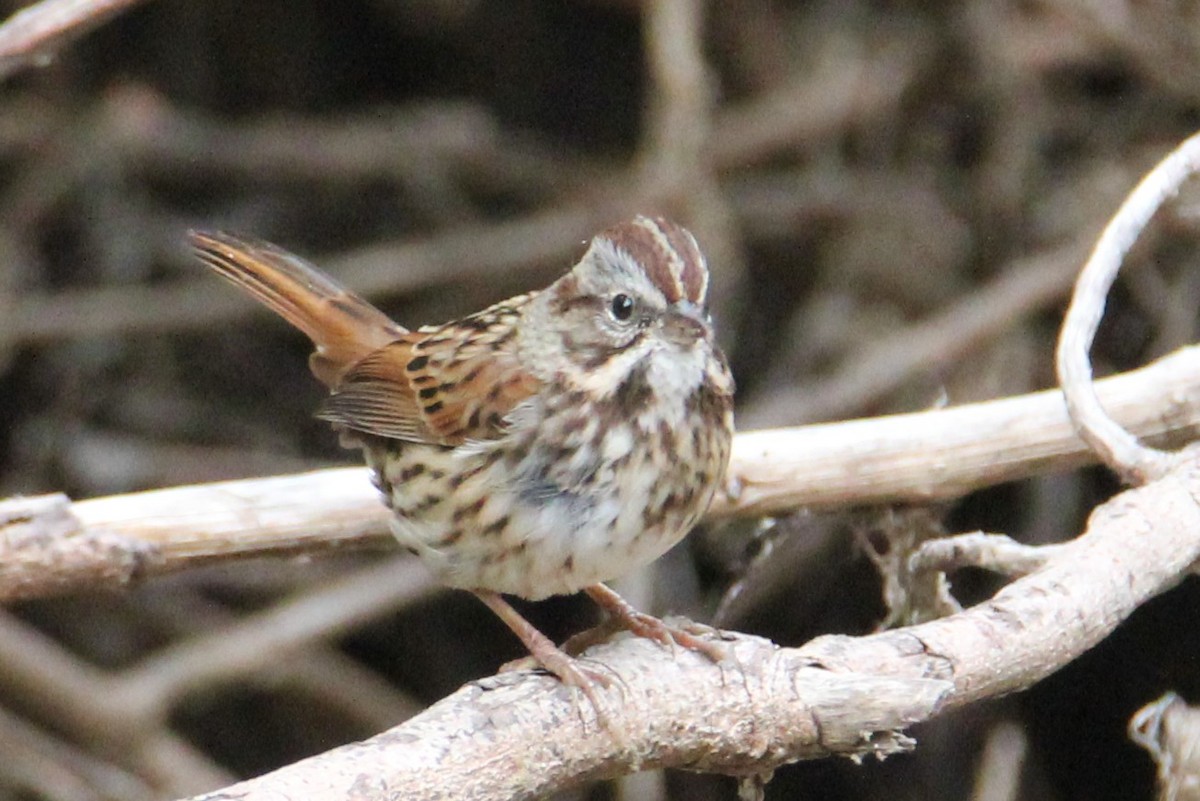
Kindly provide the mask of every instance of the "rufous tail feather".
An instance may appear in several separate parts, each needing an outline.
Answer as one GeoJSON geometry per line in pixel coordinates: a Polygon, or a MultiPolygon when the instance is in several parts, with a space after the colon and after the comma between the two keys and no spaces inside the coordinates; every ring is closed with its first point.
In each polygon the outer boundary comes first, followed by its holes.
{"type": "Polygon", "coordinates": [[[245,239],[222,232],[190,231],[189,241],[199,258],[223,277],[248,292],[308,336],[316,347],[309,360],[312,373],[330,389],[336,388],[348,371],[374,351],[402,337],[407,331],[365,300],[342,286],[303,259],[267,243],[245,239]]]}

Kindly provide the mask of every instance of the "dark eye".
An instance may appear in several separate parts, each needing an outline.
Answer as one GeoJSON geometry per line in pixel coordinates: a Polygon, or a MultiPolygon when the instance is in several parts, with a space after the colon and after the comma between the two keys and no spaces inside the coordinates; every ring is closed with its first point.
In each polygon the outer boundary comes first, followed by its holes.
{"type": "Polygon", "coordinates": [[[623,294],[619,294],[613,297],[611,307],[611,311],[614,318],[619,321],[627,321],[632,315],[634,307],[634,301],[627,295],[623,294]]]}

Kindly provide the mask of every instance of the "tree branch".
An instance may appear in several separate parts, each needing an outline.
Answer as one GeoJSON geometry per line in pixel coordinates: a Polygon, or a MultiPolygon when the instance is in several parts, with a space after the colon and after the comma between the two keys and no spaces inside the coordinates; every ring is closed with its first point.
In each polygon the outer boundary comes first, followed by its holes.
{"type": "Polygon", "coordinates": [[[1175,196],[1183,182],[1200,170],[1200,133],[1184,141],[1141,180],[1104,229],[1079,277],[1063,324],[1056,355],[1058,375],[1072,420],[1080,435],[1107,465],[1131,483],[1139,483],[1162,474],[1170,465],[1171,455],[1140,444],[1132,434],[1107,415],[1092,383],[1092,372],[1088,353],[1105,308],[1105,299],[1127,254],[1154,214],[1167,200],[1175,196]]]}
{"type": "Polygon", "coordinates": [[[1195,452],[1159,480],[1116,497],[1094,511],[1086,534],[1057,548],[1041,568],[1004,588],[994,598],[958,615],[866,637],[824,636],[796,649],[778,649],[762,638],[730,634],[732,656],[716,666],[693,652],[673,654],[644,639],[627,636],[585,652],[615,679],[605,694],[627,746],[619,748],[591,710],[556,680],[536,672],[513,672],[471,683],[403,725],[361,743],[348,745],[201,798],[302,797],[316,801],[360,797],[364,791],[416,800],[468,795],[481,800],[534,798],[587,781],[654,767],[672,767],[740,775],[768,772],[789,762],[833,754],[882,756],[910,745],[899,729],[950,709],[1031,686],[1096,644],[1143,602],[1174,586],[1200,556],[1200,465],[1195,452]]]}
{"type": "MultiPolygon", "coordinates": [[[[49,595],[83,585],[120,584],[221,559],[391,545],[387,515],[364,468],[341,468],[296,475],[215,483],[71,502],[62,495],[0,503],[0,601],[49,595]]],[[[799,507],[832,507],[890,502],[921,502],[958,497],[976,488],[1095,461],[1072,428],[1060,392],[1047,392],[920,413],[795,428],[740,433],[735,440],[728,487],[709,512],[713,518],[781,513],[799,507]]],[[[1098,382],[1098,391],[1109,414],[1138,436],[1179,443],[1193,438],[1200,423],[1200,348],[1190,346],[1138,370],[1098,382]]]]}
{"type": "Polygon", "coordinates": [[[45,65],[52,58],[56,51],[120,13],[138,4],[142,0],[45,0],[18,11],[0,26],[0,81],[25,67],[45,65]]]}

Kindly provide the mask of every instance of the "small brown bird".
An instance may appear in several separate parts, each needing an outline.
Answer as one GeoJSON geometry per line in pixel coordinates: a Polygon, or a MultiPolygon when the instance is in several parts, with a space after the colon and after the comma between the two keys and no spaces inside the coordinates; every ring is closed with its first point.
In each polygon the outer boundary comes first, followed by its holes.
{"type": "Polygon", "coordinates": [[[503,619],[542,666],[597,701],[587,672],[512,608],[499,593],[534,599],[584,590],[629,630],[661,641],[704,650],[703,641],[636,610],[603,584],[657,558],[687,534],[707,509],[726,472],[731,443],[733,382],[704,310],[709,277],[705,260],[690,232],[668,220],[639,217],[599,233],[573,269],[541,292],[518,296],[456,321],[410,332],[303,260],[274,246],[218,233],[191,232],[190,241],[201,260],[302,330],[315,344],[310,369],[331,391],[317,415],[342,432],[344,445],[361,447],[394,519],[394,533],[448,585],[472,591],[503,619]]]}

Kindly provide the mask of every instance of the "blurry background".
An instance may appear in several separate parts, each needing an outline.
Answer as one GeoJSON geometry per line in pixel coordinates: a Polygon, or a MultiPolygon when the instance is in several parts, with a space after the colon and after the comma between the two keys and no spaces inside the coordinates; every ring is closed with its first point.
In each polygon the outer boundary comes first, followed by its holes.
{"type": "MultiPolygon", "coordinates": [[[[633,212],[666,212],[691,226],[711,257],[717,323],[739,383],[739,427],[747,429],[852,417],[1023,393],[1053,385],[1052,350],[1064,297],[1093,237],[1143,171],[1200,125],[1200,16],[1190,3],[970,0],[961,3],[747,0],[370,0],[263,2],[156,0],[135,9],[0,87],[0,496],[65,491],[75,498],[355,462],[312,413],[320,397],[302,337],[193,263],[182,243],[188,227],[221,227],[274,241],[313,259],[409,326],[443,321],[548,282],[577,258],[588,235],[633,212]]],[[[19,604],[0,611],[0,799],[162,798],[203,790],[378,731],[520,654],[519,644],[474,598],[428,588],[418,572],[379,573],[388,553],[231,565],[148,582],[133,589],[19,604]],[[336,636],[284,654],[270,638],[316,599],[336,636]],[[213,664],[223,643],[252,657],[213,664]]],[[[1124,738],[1128,716],[1167,689],[1200,697],[1200,599],[1191,583],[1146,606],[1101,647],[1029,692],[957,713],[917,730],[918,751],[876,765],[827,760],[779,771],[767,798],[940,799],[983,797],[988,765],[1017,776],[1022,799],[1151,798],[1152,764],[1124,738]]],[[[898,529],[993,530],[1035,543],[1070,537],[1116,484],[1101,471],[1077,471],[990,489],[936,510],[825,512],[701,531],[661,562],[656,583],[637,576],[622,587],[645,608],[685,613],[796,645],[821,632],[868,633],[885,617],[878,576],[856,543],[887,543],[898,529]]],[[[1185,195],[1142,242],[1114,295],[1094,354],[1098,372],[1129,368],[1197,338],[1196,208],[1185,195]]],[[[570,798],[733,799],[729,779],[673,773],[586,788],[570,798]]],[[[560,599],[521,608],[559,640],[596,620],[586,602],[560,599]]],[[[994,590],[992,578],[967,571],[952,580],[965,603],[994,590]]]]}

